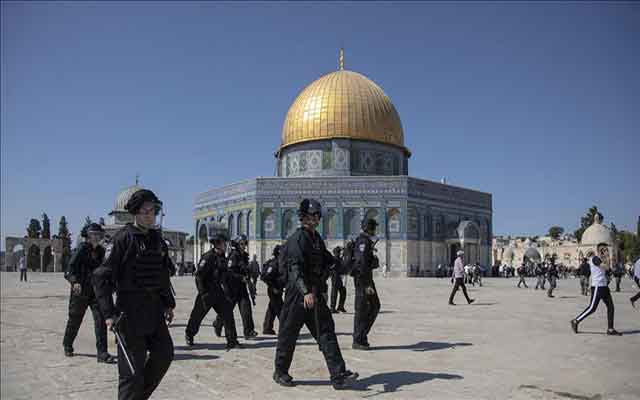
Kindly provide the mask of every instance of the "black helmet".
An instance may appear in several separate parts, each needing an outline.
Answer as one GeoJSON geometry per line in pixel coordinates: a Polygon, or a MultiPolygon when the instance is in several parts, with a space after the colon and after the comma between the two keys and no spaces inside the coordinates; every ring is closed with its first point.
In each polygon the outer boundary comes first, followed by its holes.
{"type": "Polygon", "coordinates": [[[378,224],[376,220],[372,218],[367,218],[369,219],[364,219],[361,224],[361,229],[365,231],[367,231],[371,229],[375,230],[377,228],[378,224]]]}
{"type": "Polygon", "coordinates": [[[241,243],[248,243],[248,239],[246,235],[242,234],[238,235],[237,235],[233,241],[240,244],[241,243]]]}
{"type": "Polygon", "coordinates": [[[96,223],[91,223],[82,228],[81,233],[81,237],[86,238],[87,238],[89,233],[100,233],[104,234],[104,230],[101,225],[100,225],[96,223]]]}
{"type": "Polygon", "coordinates": [[[322,206],[317,200],[313,199],[303,199],[299,207],[298,214],[301,219],[305,215],[309,215],[318,214],[321,218],[322,214],[322,206]]]}
{"type": "Polygon", "coordinates": [[[156,215],[161,211],[162,203],[152,191],[146,189],[142,189],[135,192],[130,198],[126,204],[124,208],[130,213],[134,215],[138,213],[140,209],[144,202],[151,202],[156,204],[156,215]]]}
{"type": "Polygon", "coordinates": [[[272,253],[274,257],[278,257],[280,253],[282,245],[281,247],[280,243],[273,248],[273,252],[272,253]]]}
{"type": "Polygon", "coordinates": [[[227,228],[223,224],[215,222],[208,224],[207,230],[209,243],[212,243],[217,240],[229,241],[229,238],[227,228]]]}
{"type": "Polygon", "coordinates": [[[592,259],[592,263],[596,266],[600,266],[602,262],[602,261],[599,256],[594,256],[592,259]]]}
{"type": "Polygon", "coordinates": [[[343,251],[341,250],[343,250],[341,246],[336,246],[333,250],[333,254],[337,256],[338,255],[343,251]]]}

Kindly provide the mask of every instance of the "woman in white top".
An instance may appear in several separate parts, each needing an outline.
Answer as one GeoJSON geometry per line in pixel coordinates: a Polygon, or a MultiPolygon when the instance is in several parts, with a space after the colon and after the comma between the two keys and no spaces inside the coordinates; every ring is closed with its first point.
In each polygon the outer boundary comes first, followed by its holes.
{"type": "Polygon", "coordinates": [[[605,303],[607,310],[607,316],[608,324],[607,335],[614,335],[619,336],[622,334],[614,329],[614,306],[607,282],[606,272],[609,268],[608,264],[603,262],[598,256],[594,256],[589,260],[591,275],[591,298],[589,306],[570,323],[574,333],[578,333],[578,324],[584,320],[588,316],[595,312],[601,299],[605,303]]]}

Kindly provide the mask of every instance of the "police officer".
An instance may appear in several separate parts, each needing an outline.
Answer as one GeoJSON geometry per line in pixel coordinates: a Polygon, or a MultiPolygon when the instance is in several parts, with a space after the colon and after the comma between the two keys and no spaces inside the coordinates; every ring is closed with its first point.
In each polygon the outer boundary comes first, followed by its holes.
{"type": "Polygon", "coordinates": [[[71,285],[71,291],[69,305],[69,314],[63,341],[64,354],[69,357],[74,356],[73,343],[77,335],[87,308],[90,306],[94,321],[94,330],[96,339],[97,357],[97,362],[112,364],[116,362],[115,358],[108,353],[107,334],[107,326],[97,303],[91,280],[93,272],[104,260],[105,249],[100,245],[105,233],[101,225],[92,223],[82,229],[81,235],[85,240],[77,248],[69,263],[68,269],[65,273],[65,277],[71,285]]]}
{"type": "Polygon", "coordinates": [[[586,296],[588,295],[589,287],[590,267],[587,258],[583,258],[581,263],[578,269],[578,274],[580,281],[581,291],[582,295],[586,296]]]}
{"type": "MultiPolygon", "coordinates": [[[[234,239],[231,243],[232,248],[228,258],[228,286],[230,290],[230,297],[232,304],[232,310],[237,305],[239,309],[243,325],[243,332],[246,340],[252,339],[256,337],[257,333],[254,328],[254,324],[251,305],[251,297],[255,296],[255,292],[250,290],[250,281],[251,277],[249,267],[249,256],[246,250],[248,243],[246,235],[240,235],[234,239]]],[[[224,324],[224,320],[222,315],[218,314],[213,324],[216,335],[220,337],[224,324]]]]}
{"type": "Polygon", "coordinates": [[[616,292],[620,292],[620,288],[621,280],[625,273],[624,267],[623,267],[621,263],[618,263],[613,269],[613,275],[615,279],[616,287],[616,292]]]}
{"type": "Polygon", "coordinates": [[[517,269],[517,273],[519,277],[519,281],[517,285],[518,288],[522,287],[521,286],[521,284],[524,284],[524,287],[527,288],[529,288],[528,287],[525,280],[526,274],[526,269],[524,264],[523,264],[517,269]]]}
{"type": "Polygon", "coordinates": [[[338,246],[333,249],[333,253],[335,260],[335,264],[331,274],[331,312],[335,314],[339,312],[347,313],[344,305],[346,298],[346,288],[343,282],[342,277],[343,272],[342,269],[342,248],[338,246]],[[338,307],[336,309],[336,302],[338,299],[338,293],[339,295],[338,307]]]}
{"type": "Polygon", "coordinates": [[[227,260],[225,256],[226,246],[228,239],[227,229],[223,225],[216,223],[212,223],[207,228],[209,241],[214,246],[211,250],[203,254],[199,263],[195,279],[198,292],[188,322],[185,332],[185,340],[187,345],[192,346],[194,342],[194,338],[198,331],[202,321],[211,308],[224,320],[226,343],[226,348],[230,349],[238,346],[236,326],[233,316],[233,309],[227,277],[228,273],[227,260]]]}
{"type": "Polygon", "coordinates": [[[557,279],[559,279],[559,275],[558,270],[555,264],[555,261],[552,259],[549,265],[547,272],[547,276],[549,283],[549,288],[547,292],[547,296],[551,298],[553,298],[553,291],[556,287],[557,279]]]}
{"type": "Polygon", "coordinates": [[[288,239],[284,247],[281,259],[286,261],[286,269],[281,266],[280,270],[286,270],[286,284],[284,305],[280,315],[280,323],[275,361],[274,381],[283,386],[294,386],[293,378],[288,374],[300,329],[305,325],[317,342],[326,362],[334,389],[338,390],[348,388],[359,375],[346,369],[335,332],[335,325],[325,297],[321,295],[327,291],[326,281],[330,274],[329,268],[333,261],[333,257],[326,249],[324,241],[316,230],[321,218],[321,205],[314,199],[305,199],[301,202],[298,212],[302,227],[298,228],[288,239]]]}
{"type": "Polygon", "coordinates": [[[280,283],[278,274],[279,268],[278,261],[281,249],[281,245],[277,244],[273,250],[273,258],[269,259],[263,266],[260,276],[263,281],[267,284],[267,292],[269,300],[263,324],[263,334],[268,335],[277,335],[273,327],[275,318],[279,316],[283,306],[283,288],[280,283]]]}
{"type": "Polygon", "coordinates": [[[373,270],[379,267],[378,257],[374,254],[375,248],[375,238],[377,223],[375,219],[367,219],[362,222],[361,227],[362,232],[355,241],[354,252],[355,261],[352,273],[355,287],[355,307],[353,341],[352,348],[359,350],[367,350],[371,347],[368,341],[368,335],[376,319],[380,309],[380,302],[373,279],[373,270]]]}
{"type": "Polygon", "coordinates": [[[536,264],[536,265],[534,273],[536,277],[536,283],[535,290],[538,290],[541,286],[543,290],[544,288],[544,276],[545,272],[541,264],[540,263],[536,264]]]}
{"type": "Polygon", "coordinates": [[[141,189],[133,194],[125,206],[126,210],[134,216],[134,222],[126,225],[114,235],[112,244],[107,250],[104,264],[94,271],[94,286],[101,311],[105,317],[107,326],[117,332],[123,340],[118,341],[118,359],[119,379],[118,400],[136,400],[149,398],[169,368],[174,356],[174,347],[166,322],[172,320],[175,301],[171,288],[170,277],[171,262],[161,231],[162,203],[151,190],[141,189]],[[114,307],[112,294],[115,290],[117,301],[114,307]]]}

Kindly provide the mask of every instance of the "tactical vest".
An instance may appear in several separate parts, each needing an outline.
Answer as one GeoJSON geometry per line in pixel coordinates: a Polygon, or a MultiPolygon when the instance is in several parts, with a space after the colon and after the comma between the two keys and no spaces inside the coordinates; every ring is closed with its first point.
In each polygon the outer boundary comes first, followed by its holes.
{"type": "Polygon", "coordinates": [[[133,264],[133,276],[134,284],[141,289],[150,290],[159,290],[168,287],[167,282],[169,278],[168,274],[168,270],[164,265],[164,255],[162,247],[159,245],[155,248],[148,248],[144,242],[137,242],[138,250],[135,261],[133,264]]]}

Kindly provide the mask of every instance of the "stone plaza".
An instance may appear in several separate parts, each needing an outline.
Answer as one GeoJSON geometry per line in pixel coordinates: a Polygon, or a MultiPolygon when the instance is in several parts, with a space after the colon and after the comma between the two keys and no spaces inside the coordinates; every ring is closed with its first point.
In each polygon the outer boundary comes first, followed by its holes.
{"type": "MultiPolygon", "coordinates": [[[[175,320],[170,329],[175,345],[175,359],[152,399],[339,399],[360,398],[401,399],[639,399],[638,363],[640,359],[640,310],[634,310],[627,299],[638,289],[625,277],[622,292],[613,294],[616,310],[616,327],[624,337],[605,336],[606,312],[603,305],[580,326],[582,334],[574,335],[568,322],[588,304],[588,298],[579,295],[579,284],[577,279],[560,280],[555,299],[549,298],[542,291],[515,288],[517,279],[486,278],[483,287],[469,287],[470,295],[478,301],[470,306],[465,305],[461,293],[456,296],[458,306],[446,306],[451,285],[448,279],[376,278],[383,308],[369,338],[374,350],[365,352],[350,350],[353,319],[353,283],[348,279],[347,313],[334,316],[339,340],[348,368],[360,373],[360,379],[351,390],[337,392],[331,388],[325,362],[313,339],[303,327],[290,372],[298,384],[293,388],[282,388],[271,381],[276,337],[260,335],[255,341],[242,341],[244,348],[225,352],[223,338],[216,338],[210,325],[215,315],[212,311],[205,320],[193,348],[189,349],[184,344],[184,329],[196,293],[193,277],[173,278],[178,300],[175,320]]],[[[92,317],[87,314],[74,347],[77,354],[73,359],[64,357],[61,343],[67,316],[69,288],[61,274],[29,273],[29,282],[20,284],[18,273],[2,272],[1,277],[1,399],[116,399],[117,371],[115,366],[96,363],[92,317]]],[[[261,330],[267,298],[264,285],[259,282],[257,304],[253,313],[257,328],[261,330]]],[[[109,351],[115,354],[116,346],[110,333],[109,351]]],[[[238,328],[242,323],[236,311],[238,328]]]]}

